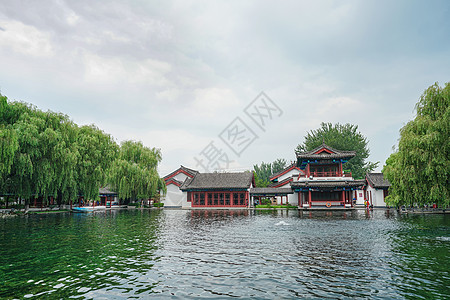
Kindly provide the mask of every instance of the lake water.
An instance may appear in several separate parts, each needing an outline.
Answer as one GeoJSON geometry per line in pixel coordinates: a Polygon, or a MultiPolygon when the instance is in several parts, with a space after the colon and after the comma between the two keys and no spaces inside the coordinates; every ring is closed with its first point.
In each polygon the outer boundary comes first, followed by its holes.
{"type": "Polygon", "coordinates": [[[306,297],[315,298],[352,298],[441,299],[450,298],[450,215],[399,215],[394,211],[387,210],[339,212],[258,211],[121,210],[84,214],[50,214],[0,219],[0,298],[71,298],[120,299],[159,298],[224,298],[235,297],[265,299],[306,297]]]}

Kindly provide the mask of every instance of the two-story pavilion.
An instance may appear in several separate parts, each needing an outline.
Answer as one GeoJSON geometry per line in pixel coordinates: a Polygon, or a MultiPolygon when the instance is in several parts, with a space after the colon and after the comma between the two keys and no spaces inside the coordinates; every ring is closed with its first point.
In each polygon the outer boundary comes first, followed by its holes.
{"type": "Polygon", "coordinates": [[[350,208],[354,206],[352,201],[354,190],[360,189],[365,185],[365,180],[353,180],[351,173],[344,172],[343,168],[343,164],[356,155],[356,151],[343,151],[334,149],[322,143],[321,146],[311,151],[297,153],[297,167],[305,173],[299,175],[299,177],[291,182],[291,188],[297,193],[299,208],[350,208]]]}

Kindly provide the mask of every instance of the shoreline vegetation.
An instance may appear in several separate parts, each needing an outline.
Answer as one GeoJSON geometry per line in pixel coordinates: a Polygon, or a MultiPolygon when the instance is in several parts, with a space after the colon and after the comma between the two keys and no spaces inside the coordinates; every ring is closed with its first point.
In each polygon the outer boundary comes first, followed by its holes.
{"type": "MultiPolygon", "coordinates": [[[[59,208],[55,209],[49,208],[29,209],[27,212],[23,209],[6,209],[2,208],[0,211],[0,219],[19,216],[46,214],[69,213],[73,213],[70,209],[62,208],[64,209],[59,208]]],[[[431,207],[426,208],[412,207],[408,208],[402,207],[403,208],[385,207],[377,207],[369,209],[368,211],[379,210],[393,210],[401,214],[411,215],[430,214],[450,214],[450,209],[435,208],[431,207]]],[[[265,211],[284,210],[297,210],[298,206],[288,205],[256,205],[255,207],[247,208],[241,208],[245,210],[265,211]]],[[[146,206],[131,205],[121,208],[123,210],[132,210],[136,209],[141,210],[163,210],[164,206],[154,206],[150,207],[146,206]]],[[[165,208],[171,210],[197,210],[199,209],[185,208],[165,208]]],[[[312,209],[306,209],[305,211],[340,211],[338,210],[312,209]]],[[[349,210],[368,210],[363,205],[359,207],[355,207],[349,210]]],[[[222,210],[227,210],[227,208],[216,208],[222,210]]],[[[210,208],[204,210],[215,210],[210,208]]],[[[228,210],[234,210],[233,208],[228,210]]],[[[107,210],[102,210],[101,212],[107,210]]]]}
{"type": "MultiPolygon", "coordinates": [[[[126,141],[118,144],[113,137],[94,125],[78,126],[66,115],[50,111],[44,112],[33,105],[23,102],[11,101],[0,93],[0,177],[0,202],[13,205],[23,205],[25,213],[29,211],[32,200],[42,206],[57,206],[61,209],[65,205],[88,200],[99,201],[99,188],[107,187],[115,191],[125,205],[144,199],[152,199],[156,202],[167,192],[166,183],[158,174],[157,168],[162,159],[161,149],[145,147],[142,142],[126,141]]],[[[398,147],[386,161],[383,171],[391,186],[385,200],[386,204],[407,213],[416,211],[405,207],[418,207],[418,210],[431,204],[437,206],[433,211],[445,211],[450,205],[450,187],[448,183],[450,150],[448,140],[450,109],[450,83],[446,83],[442,89],[436,82],[424,92],[416,106],[416,117],[401,129],[398,147]]],[[[308,133],[309,137],[317,143],[325,143],[325,132],[332,132],[332,137],[347,125],[346,131],[356,132],[357,127],[349,124],[343,126],[322,123],[322,129],[308,133]]],[[[286,207],[264,203],[254,209],[294,209],[296,206],[286,207]]],[[[361,142],[366,142],[365,137],[360,136],[361,142]]]]}
{"type": "Polygon", "coordinates": [[[33,202],[39,206],[66,205],[89,200],[100,201],[99,189],[106,187],[115,191],[120,199],[127,203],[143,199],[159,199],[159,195],[166,192],[165,183],[157,172],[157,168],[162,159],[161,149],[146,147],[142,142],[129,140],[117,143],[114,138],[93,124],[80,126],[71,120],[69,116],[51,111],[44,112],[33,105],[23,102],[11,101],[0,93],[0,178],[0,203],[15,205],[24,205],[26,212],[33,202]]]}

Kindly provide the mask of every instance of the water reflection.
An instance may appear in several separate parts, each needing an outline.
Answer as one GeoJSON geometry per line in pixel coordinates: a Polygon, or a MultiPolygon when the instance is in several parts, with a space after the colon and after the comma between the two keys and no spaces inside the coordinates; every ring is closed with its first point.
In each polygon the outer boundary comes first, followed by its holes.
{"type": "Polygon", "coordinates": [[[154,259],[155,241],[158,235],[158,223],[157,218],[150,218],[136,214],[131,219],[129,215],[113,211],[90,214],[77,214],[30,216],[23,218],[16,218],[14,226],[9,230],[9,234],[2,237],[2,244],[7,245],[7,253],[2,253],[1,258],[9,258],[9,265],[2,261],[2,271],[7,279],[2,287],[0,296],[7,297],[14,295],[18,297],[28,297],[39,295],[46,295],[57,298],[69,296],[88,295],[93,291],[119,289],[123,292],[138,291],[139,287],[147,289],[149,284],[148,279],[141,283],[139,275],[152,268],[154,259]]]}
{"type": "Polygon", "coordinates": [[[238,297],[251,298],[289,298],[298,297],[321,298],[448,298],[450,281],[449,268],[450,219],[447,215],[409,216],[399,215],[394,211],[381,210],[333,211],[296,211],[200,210],[132,210],[128,211],[112,211],[90,214],[67,214],[31,216],[0,221],[0,298],[24,298],[36,296],[55,298],[79,297],[84,298],[195,298],[199,297],[214,298],[238,297]]]}

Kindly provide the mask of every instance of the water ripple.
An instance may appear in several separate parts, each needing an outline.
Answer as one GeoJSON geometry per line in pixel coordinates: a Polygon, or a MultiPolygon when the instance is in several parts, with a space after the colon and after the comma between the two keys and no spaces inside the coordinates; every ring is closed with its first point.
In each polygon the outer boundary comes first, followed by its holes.
{"type": "Polygon", "coordinates": [[[69,214],[24,217],[0,220],[0,298],[30,298],[49,297],[53,298],[138,299],[151,297],[159,299],[214,298],[220,299],[236,297],[270,299],[302,297],[313,298],[371,298],[379,299],[425,298],[444,299],[450,297],[450,257],[448,244],[450,221],[447,215],[408,217],[400,216],[391,211],[319,212],[276,211],[272,212],[226,211],[144,211],[132,210],[81,215],[69,214]]]}

